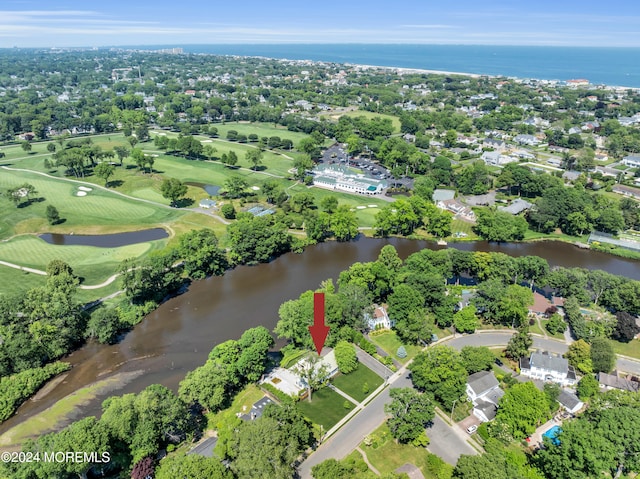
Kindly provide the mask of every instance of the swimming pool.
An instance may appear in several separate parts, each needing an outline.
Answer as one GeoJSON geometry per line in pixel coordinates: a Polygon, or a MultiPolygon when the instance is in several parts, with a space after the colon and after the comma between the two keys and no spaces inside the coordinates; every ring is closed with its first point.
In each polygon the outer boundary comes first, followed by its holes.
{"type": "Polygon", "coordinates": [[[546,437],[550,439],[554,445],[560,445],[560,440],[556,438],[562,431],[561,427],[557,425],[555,425],[544,433],[542,437],[546,437]]]}

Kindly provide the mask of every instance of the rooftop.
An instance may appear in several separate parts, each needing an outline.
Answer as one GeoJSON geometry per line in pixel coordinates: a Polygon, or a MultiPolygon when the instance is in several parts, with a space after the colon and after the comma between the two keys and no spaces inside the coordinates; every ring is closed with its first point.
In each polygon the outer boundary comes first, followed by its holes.
{"type": "Polygon", "coordinates": [[[566,373],[569,368],[568,360],[559,356],[552,355],[545,351],[546,352],[535,352],[531,354],[530,361],[531,368],[537,368],[549,371],[555,371],[561,373],[566,373]]]}
{"type": "Polygon", "coordinates": [[[500,385],[494,375],[493,371],[481,371],[468,376],[467,382],[472,390],[477,395],[481,395],[486,392],[500,385]]]}

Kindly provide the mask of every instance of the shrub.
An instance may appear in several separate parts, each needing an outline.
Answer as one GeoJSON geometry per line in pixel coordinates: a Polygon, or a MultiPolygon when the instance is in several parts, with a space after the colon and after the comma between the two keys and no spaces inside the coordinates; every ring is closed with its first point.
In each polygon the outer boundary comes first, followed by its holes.
{"type": "Polygon", "coordinates": [[[365,382],[362,387],[362,390],[363,394],[368,395],[370,391],[370,387],[367,382],[365,382]]]}
{"type": "Polygon", "coordinates": [[[345,400],[343,404],[343,406],[346,410],[350,410],[352,406],[351,402],[347,400],[345,400]]]}
{"type": "Polygon", "coordinates": [[[226,203],[221,207],[221,211],[225,219],[235,219],[236,215],[236,213],[235,209],[231,203],[226,203]]]}
{"type": "Polygon", "coordinates": [[[398,358],[403,359],[407,357],[407,352],[405,347],[403,346],[405,345],[401,345],[397,350],[396,354],[398,358]]]}

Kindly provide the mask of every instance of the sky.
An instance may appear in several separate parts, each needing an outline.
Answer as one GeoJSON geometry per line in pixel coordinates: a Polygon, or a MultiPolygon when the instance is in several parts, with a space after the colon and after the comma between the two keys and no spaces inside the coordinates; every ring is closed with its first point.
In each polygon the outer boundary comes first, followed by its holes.
{"type": "Polygon", "coordinates": [[[354,0],[190,0],[186,1],[146,0],[0,0],[0,47],[76,47],[145,45],[308,43],[380,43],[589,46],[613,46],[640,47],[640,4],[635,0],[528,0],[354,0]]]}

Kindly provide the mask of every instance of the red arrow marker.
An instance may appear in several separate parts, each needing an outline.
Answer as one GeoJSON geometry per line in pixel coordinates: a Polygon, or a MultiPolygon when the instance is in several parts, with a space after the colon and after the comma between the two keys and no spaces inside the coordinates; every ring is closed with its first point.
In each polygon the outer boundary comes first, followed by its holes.
{"type": "Polygon", "coordinates": [[[313,325],[308,327],[319,356],[320,355],[329,332],[330,328],[325,325],[325,297],[324,293],[314,293],[314,321],[313,325]]]}

